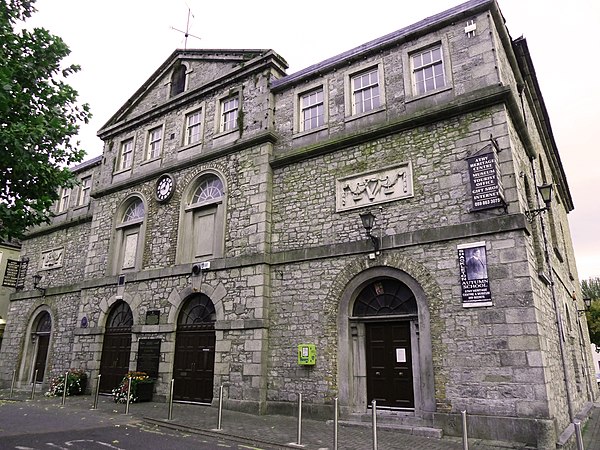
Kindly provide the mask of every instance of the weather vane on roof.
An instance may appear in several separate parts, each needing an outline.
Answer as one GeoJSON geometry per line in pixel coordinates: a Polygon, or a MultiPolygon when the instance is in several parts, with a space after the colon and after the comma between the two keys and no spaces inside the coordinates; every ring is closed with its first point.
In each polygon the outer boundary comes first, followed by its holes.
{"type": "Polygon", "coordinates": [[[199,37],[189,33],[190,25],[190,15],[193,19],[194,15],[191,13],[191,9],[188,5],[188,11],[187,22],[185,31],[172,27],[170,28],[172,29],[179,32],[184,34],[185,38],[184,43],[184,49],[187,49],[187,40],[190,36],[198,39],[202,39],[199,37]]]}

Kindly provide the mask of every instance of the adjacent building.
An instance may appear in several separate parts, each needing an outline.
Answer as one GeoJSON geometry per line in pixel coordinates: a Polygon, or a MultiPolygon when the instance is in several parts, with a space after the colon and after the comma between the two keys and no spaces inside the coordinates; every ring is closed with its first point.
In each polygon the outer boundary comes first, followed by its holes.
{"type": "Polygon", "coordinates": [[[128,370],[144,370],[156,378],[155,397],[166,398],[173,378],[175,400],[214,404],[221,385],[226,408],[258,413],[294,413],[299,392],[310,414],[331,417],[335,397],[345,418],[358,420],[375,405],[382,420],[441,429],[446,434],[460,435],[461,411],[468,411],[471,437],[523,442],[546,449],[560,444],[573,445],[571,422],[582,417],[598,395],[582,301],[567,217],[574,206],[525,38],[512,39],[495,0],[473,0],[289,75],[286,61],[271,49],[176,50],[113,115],[98,134],[104,142],[103,155],[73,169],[80,182],[75,189],[62,191],[53,224],[28,231],[21,253],[30,260],[25,290],[12,296],[0,362],[0,379],[6,384],[15,372],[20,387],[47,382],[51,375],[72,367],[86,369],[93,383],[101,373],[100,392],[108,393],[128,370]],[[547,204],[537,187],[553,188],[547,204]]]}

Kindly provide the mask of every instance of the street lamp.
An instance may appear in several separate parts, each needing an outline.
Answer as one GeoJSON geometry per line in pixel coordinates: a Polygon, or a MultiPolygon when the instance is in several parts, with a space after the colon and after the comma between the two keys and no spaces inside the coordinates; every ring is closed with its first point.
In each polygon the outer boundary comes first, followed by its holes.
{"type": "Polygon", "coordinates": [[[379,252],[380,244],[379,238],[371,234],[371,231],[373,227],[374,223],[376,219],[374,215],[370,212],[359,214],[363,225],[366,231],[366,237],[370,238],[374,246],[375,252],[377,253],[379,252]]]}
{"type": "Polygon", "coordinates": [[[537,187],[538,191],[545,205],[543,208],[539,208],[526,211],[525,212],[528,221],[531,223],[536,216],[550,208],[550,204],[552,199],[553,187],[552,183],[548,183],[537,187]]]}
{"type": "Polygon", "coordinates": [[[588,297],[583,299],[584,305],[584,309],[582,310],[577,309],[578,315],[581,316],[585,314],[590,309],[592,300],[588,297]]]}
{"type": "Polygon", "coordinates": [[[46,290],[46,288],[39,286],[39,284],[43,278],[43,276],[38,273],[34,275],[33,276],[33,287],[41,292],[43,296],[45,296],[46,290]]]}

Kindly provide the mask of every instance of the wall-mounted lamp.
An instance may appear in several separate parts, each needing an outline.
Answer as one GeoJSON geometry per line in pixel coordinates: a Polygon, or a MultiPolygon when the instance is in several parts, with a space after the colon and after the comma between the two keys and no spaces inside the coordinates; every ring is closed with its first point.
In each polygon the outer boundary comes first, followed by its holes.
{"type": "Polygon", "coordinates": [[[370,212],[360,214],[361,221],[366,231],[366,236],[372,240],[376,254],[379,252],[380,244],[379,238],[371,234],[371,233],[376,217],[370,212]]]}
{"type": "Polygon", "coordinates": [[[43,278],[43,276],[38,273],[34,275],[33,276],[33,287],[41,292],[43,296],[45,296],[46,290],[46,288],[39,286],[39,284],[43,278]]]}
{"type": "Polygon", "coordinates": [[[552,198],[553,187],[552,183],[548,183],[538,187],[538,191],[546,207],[525,211],[525,214],[529,222],[532,222],[535,217],[541,213],[549,209],[552,198]]]}
{"type": "Polygon", "coordinates": [[[583,299],[584,305],[584,309],[582,310],[577,309],[577,312],[579,316],[584,315],[590,309],[592,300],[590,299],[592,298],[585,298],[583,299]]]}

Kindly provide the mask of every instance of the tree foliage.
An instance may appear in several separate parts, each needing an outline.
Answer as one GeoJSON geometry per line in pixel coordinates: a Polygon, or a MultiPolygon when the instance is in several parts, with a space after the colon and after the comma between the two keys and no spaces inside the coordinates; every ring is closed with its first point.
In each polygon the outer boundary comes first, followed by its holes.
{"type": "Polygon", "coordinates": [[[584,298],[591,298],[592,301],[590,309],[586,314],[591,342],[600,347],[600,278],[596,278],[585,279],[581,283],[584,298]]]}
{"type": "Polygon", "coordinates": [[[61,68],[61,62],[71,51],[61,38],[53,35],[43,28],[16,29],[37,10],[33,7],[35,0],[0,0],[0,240],[21,237],[28,227],[50,221],[51,213],[49,209],[58,198],[60,187],[73,187],[74,177],[67,167],[84,159],[85,152],[77,147],[79,143],[72,144],[72,138],[78,134],[80,122],[87,123],[91,117],[87,103],[80,106],[76,103],[78,93],[65,82],[65,78],[81,69],[76,64],[61,68]]]}

